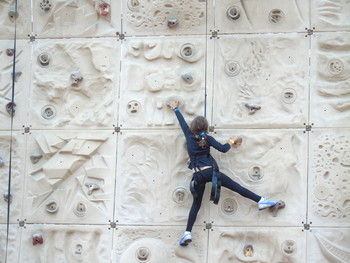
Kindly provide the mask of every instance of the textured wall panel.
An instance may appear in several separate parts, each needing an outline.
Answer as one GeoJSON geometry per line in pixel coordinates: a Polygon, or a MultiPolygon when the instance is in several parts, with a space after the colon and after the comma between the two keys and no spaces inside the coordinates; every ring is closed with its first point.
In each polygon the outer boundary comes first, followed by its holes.
{"type": "Polygon", "coordinates": [[[350,33],[317,33],[311,38],[312,42],[311,57],[311,87],[310,110],[310,120],[318,127],[350,127],[350,39],[350,33]]]}
{"type": "Polygon", "coordinates": [[[91,226],[53,225],[28,225],[23,229],[22,236],[20,262],[34,263],[39,262],[66,263],[91,262],[106,263],[110,263],[112,248],[112,241],[113,231],[108,229],[106,226],[91,226]]]}
{"type": "Polygon", "coordinates": [[[267,229],[255,228],[215,228],[210,233],[208,250],[210,251],[208,258],[208,262],[228,263],[229,262],[256,262],[260,263],[267,262],[284,262],[297,263],[310,262],[305,260],[305,255],[306,235],[298,228],[272,228],[267,229]]]}
{"type": "Polygon", "coordinates": [[[290,34],[288,35],[267,35],[253,36],[249,35],[229,36],[222,36],[217,40],[216,49],[214,85],[213,120],[214,125],[221,127],[302,127],[307,121],[308,83],[308,38],[303,34],[290,34]]]}
{"type": "MultiPolygon", "coordinates": [[[[22,229],[17,226],[19,225],[14,225],[10,224],[9,227],[8,249],[7,252],[7,260],[6,262],[11,263],[17,263],[19,258],[19,256],[20,242],[22,229]]],[[[7,227],[7,225],[3,224],[2,224],[0,224],[0,262],[5,262],[6,250],[7,227]]]]}
{"type": "Polygon", "coordinates": [[[121,4],[119,0],[106,0],[102,1],[96,0],[70,0],[66,1],[52,0],[33,0],[33,24],[34,32],[39,38],[62,37],[78,37],[82,36],[86,37],[107,36],[116,36],[116,33],[121,31],[121,16],[120,12],[121,4]]]}
{"type": "Polygon", "coordinates": [[[226,153],[220,153],[215,150],[211,151],[217,161],[221,171],[238,183],[259,195],[263,196],[276,201],[281,200],[285,201],[286,207],[278,212],[276,217],[267,210],[263,211],[259,211],[256,203],[237,194],[229,190],[223,190],[222,196],[218,206],[211,206],[210,215],[210,220],[214,221],[216,225],[221,225],[230,226],[234,225],[241,226],[271,226],[282,225],[299,226],[305,220],[306,208],[307,174],[306,151],[307,135],[299,130],[280,130],[218,130],[214,137],[224,144],[231,136],[236,135],[242,136],[243,140],[242,145],[238,148],[234,148],[226,153]]]}
{"type": "Polygon", "coordinates": [[[350,129],[336,129],[330,130],[326,129],[318,130],[313,130],[310,142],[310,169],[309,192],[309,217],[312,224],[319,226],[350,226],[350,177],[350,129]]]}
{"type": "Polygon", "coordinates": [[[115,238],[116,242],[114,247],[115,257],[113,260],[114,263],[128,263],[145,262],[150,263],[167,262],[171,263],[194,262],[207,262],[206,256],[208,232],[203,230],[203,228],[194,228],[193,233],[194,240],[190,246],[184,248],[178,245],[178,240],[183,233],[182,229],[166,227],[160,227],[156,228],[152,227],[118,227],[115,238]]]}
{"type": "Polygon", "coordinates": [[[307,233],[308,239],[307,262],[310,263],[324,262],[325,263],[343,263],[350,262],[350,252],[349,248],[350,240],[350,232],[348,228],[313,228],[313,230],[307,233]]]}
{"type": "Polygon", "coordinates": [[[0,201],[0,223],[7,223],[7,218],[8,200],[11,200],[10,221],[12,223],[16,223],[19,218],[20,220],[22,209],[23,187],[24,172],[25,170],[25,136],[18,132],[14,132],[12,135],[11,177],[11,181],[10,198],[8,196],[9,173],[11,142],[11,134],[8,132],[1,132],[0,135],[0,201]]]}
{"type": "Polygon", "coordinates": [[[310,1],[311,5],[311,26],[316,28],[316,30],[321,31],[340,31],[345,30],[350,31],[350,5],[349,1],[345,0],[326,0],[328,1],[320,0],[315,0],[310,1]]]}
{"type": "Polygon", "coordinates": [[[123,14],[125,18],[123,26],[123,30],[128,35],[177,35],[190,34],[192,35],[205,33],[206,19],[206,0],[183,1],[171,0],[166,1],[158,0],[153,1],[141,0],[125,0],[123,3],[123,14]]]}
{"type": "Polygon", "coordinates": [[[81,223],[107,224],[113,217],[115,170],[115,158],[116,138],[111,132],[103,131],[90,132],[58,131],[33,131],[29,138],[27,156],[28,164],[26,177],[25,204],[24,218],[29,222],[38,223],[81,223]]]}
{"type": "Polygon", "coordinates": [[[117,89],[119,85],[119,75],[114,73],[119,72],[119,57],[120,43],[116,39],[99,39],[38,40],[34,43],[33,66],[33,84],[31,98],[31,103],[32,111],[30,119],[33,128],[53,128],[57,127],[72,128],[111,128],[113,124],[116,124],[117,114],[117,89]]]}
{"type": "Polygon", "coordinates": [[[16,32],[17,38],[26,38],[31,32],[31,1],[27,0],[17,1],[17,13],[15,6],[15,0],[4,0],[0,2],[0,39],[9,39],[13,40],[15,32],[15,24],[16,26],[16,32]],[[15,21],[17,16],[17,21],[15,21]]]}
{"type": "Polygon", "coordinates": [[[222,1],[215,1],[215,26],[219,31],[219,33],[228,33],[275,32],[299,32],[304,30],[309,27],[309,2],[302,0],[289,0],[285,1],[273,0],[266,0],[262,1],[256,0],[249,1],[229,0],[222,1]]]}
{"type": "Polygon", "coordinates": [[[166,38],[152,39],[148,38],[132,39],[127,39],[123,44],[122,72],[120,100],[120,126],[127,128],[139,128],[148,127],[157,128],[176,124],[173,117],[165,106],[165,102],[170,99],[175,99],[181,102],[180,108],[186,116],[191,115],[203,114],[205,70],[205,37],[190,38],[182,37],[180,38],[166,38]]]}
{"type": "MultiPolygon", "coordinates": [[[[14,107],[15,113],[14,112],[13,128],[17,130],[22,129],[22,125],[26,123],[27,119],[28,109],[29,86],[30,80],[30,63],[27,62],[30,60],[30,46],[27,41],[17,40],[16,49],[15,83],[14,107]]],[[[11,127],[11,117],[10,113],[11,111],[13,66],[14,52],[14,45],[13,41],[5,40],[1,40],[0,43],[0,103],[0,129],[4,129],[9,130],[11,127]]]]}
{"type": "MultiPolygon", "coordinates": [[[[135,132],[123,131],[120,135],[118,146],[118,165],[116,207],[116,219],[123,224],[148,224],[157,225],[161,224],[174,225],[185,225],[192,201],[192,195],[188,188],[192,173],[187,167],[188,156],[185,147],[185,140],[182,134],[180,136],[179,132],[171,131],[156,132],[140,131],[135,132]]],[[[208,215],[208,205],[204,205],[198,217],[197,223],[201,225],[208,215]]]]}

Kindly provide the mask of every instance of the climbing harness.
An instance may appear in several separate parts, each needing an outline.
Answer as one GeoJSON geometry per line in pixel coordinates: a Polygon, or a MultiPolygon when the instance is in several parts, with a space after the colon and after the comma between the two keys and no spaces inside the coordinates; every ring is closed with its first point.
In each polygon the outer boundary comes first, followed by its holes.
{"type": "Polygon", "coordinates": [[[213,169],[212,180],[212,185],[210,197],[210,201],[213,201],[214,204],[218,204],[220,197],[222,183],[221,182],[221,173],[218,166],[216,161],[215,160],[210,154],[205,154],[207,155],[203,155],[190,157],[190,161],[195,170],[195,172],[190,183],[190,190],[194,198],[198,198],[198,194],[196,191],[195,186],[201,183],[199,181],[196,177],[202,173],[197,164],[196,164],[199,160],[203,159],[208,158],[211,160],[213,169]]]}

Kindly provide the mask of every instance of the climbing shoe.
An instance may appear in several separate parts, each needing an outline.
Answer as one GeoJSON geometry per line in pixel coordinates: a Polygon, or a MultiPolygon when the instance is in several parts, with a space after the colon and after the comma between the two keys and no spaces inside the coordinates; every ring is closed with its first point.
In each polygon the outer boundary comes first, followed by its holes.
{"type": "Polygon", "coordinates": [[[179,243],[181,247],[182,246],[187,246],[191,241],[192,243],[192,239],[191,232],[187,232],[187,230],[181,239],[179,243]]]}
{"type": "Polygon", "coordinates": [[[276,202],[273,201],[269,201],[269,200],[263,197],[262,197],[258,203],[259,210],[262,210],[276,205],[276,202]]]}

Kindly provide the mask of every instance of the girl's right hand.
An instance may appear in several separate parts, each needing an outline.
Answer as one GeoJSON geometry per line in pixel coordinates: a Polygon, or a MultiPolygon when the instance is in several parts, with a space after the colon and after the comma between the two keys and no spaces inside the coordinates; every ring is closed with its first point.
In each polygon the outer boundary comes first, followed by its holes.
{"type": "Polygon", "coordinates": [[[242,142],[242,138],[238,136],[234,136],[230,138],[229,143],[231,146],[232,147],[236,148],[240,146],[242,142]]]}

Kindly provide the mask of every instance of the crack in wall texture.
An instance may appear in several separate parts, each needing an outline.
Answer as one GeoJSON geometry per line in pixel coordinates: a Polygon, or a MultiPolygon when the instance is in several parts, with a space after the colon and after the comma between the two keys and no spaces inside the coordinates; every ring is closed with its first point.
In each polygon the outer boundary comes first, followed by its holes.
{"type": "Polygon", "coordinates": [[[274,262],[285,263],[350,262],[350,56],[350,2],[346,0],[226,0],[220,1],[206,0],[17,0],[0,0],[0,262],[19,263],[26,262],[177,263],[274,262]],[[233,134],[243,137],[242,145],[224,154],[212,151],[221,171],[246,188],[271,199],[285,201],[286,207],[274,214],[267,210],[259,211],[255,203],[224,188],[217,206],[209,202],[210,190],[209,183],[192,233],[193,241],[188,247],[179,247],[178,242],[184,231],[193,198],[188,187],[192,173],[187,168],[187,156],[185,139],[174,115],[166,106],[168,100],[180,100],[179,108],[188,122],[198,115],[206,115],[210,126],[210,134],[224,144],[233,134]]]}

